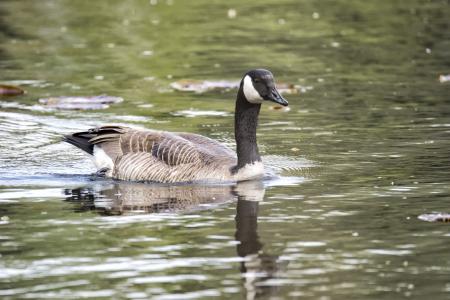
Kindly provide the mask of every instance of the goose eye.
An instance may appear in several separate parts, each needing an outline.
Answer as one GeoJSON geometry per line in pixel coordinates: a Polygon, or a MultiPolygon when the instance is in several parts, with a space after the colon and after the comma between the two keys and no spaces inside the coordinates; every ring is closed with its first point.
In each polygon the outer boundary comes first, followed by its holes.
{"type": "Polygon", "coordinates": [[[254,79],[254,83],[259,83],[261,81],[258,79],[254,79]]]}

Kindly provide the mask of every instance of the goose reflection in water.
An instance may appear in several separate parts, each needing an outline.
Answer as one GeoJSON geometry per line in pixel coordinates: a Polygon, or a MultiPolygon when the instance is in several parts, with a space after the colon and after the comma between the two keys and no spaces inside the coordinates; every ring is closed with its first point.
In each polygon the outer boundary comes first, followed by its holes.
{"type": "MultiPolygon", "coordinates": [[[[254,197],[248,198],[245,194],[237,193],[236,215],[235,219],[236,225],[235,239],[239,242],[237,245],[237,255],[245,259],[241,263],[240,270],[242,274],[246,293],[246,300],[264,298],[271,294],[275,294],[277,287],[266,283],[270,279],[275,278],[279,268],[278,261],[278,256],[268,254],[263,251],[263,245],[260,241],[258,233],[258,218],[259,204],[263,199],[265,189],[262,187],[258,196],[260,198],[254,197]]],[[[240,190],[239,185],[236,189],[240,190]]]]}
{"type": "Polygon", "coordinates": [[[94,210],[100,214],[105,215],[115,215],[145,213],[164,213],[185,212],[206,209],[234,201],[239,198],[255,201],[262,201],[264,194],[264,186],[262,182],[253,182],[249,181],[233,185],[229,184],[211,185],[200,185],[190,184],[182,185],[150,184],[123,182],[118,182],[92,185],[71,189],[65,189],[66,201],[76,204],[75,211],[81,211],[94,210]]]}
{"type": "Polygon", "coordinates": [[[167,185],[134,183],[124,182],[118,182],[112,184],[71,189],[67,189],[63,192],[68,196],[65,201],[77,203],[76,211],[94,210],[100,214],[105,215],[121,215],[141,213],[159,213],[186,212],[196,210],[203,209],[233,201],[235,198],[233,191],[233,186],[229,185],[204,186],[200,185],[167,185]]]}
{"type": "Polygon", "coordinates": [[[74,189],[65,189],[66,201],[77,204],[76,211],[94,210],[103,215],[114,215],[144,213],[185,212],[211,208],[237,200],[235,222],[236,226],[235,237],[237,244],[237,255],[243,258],[240,264],[240,269],[247,299],[255,299],[272,294],[276,291],[277,287],[269,284],[264,284],[267,280],[275,278],[279,268],[277,260],[279,256],[269,255],[263,251],[263,245],[260,241],[257,229],[259,203],[263,200],[265,192],[264,183],[260,181],[246,181],[231,185],[165,185],[122,182],[97,186],[93,186],[74,189]]]}

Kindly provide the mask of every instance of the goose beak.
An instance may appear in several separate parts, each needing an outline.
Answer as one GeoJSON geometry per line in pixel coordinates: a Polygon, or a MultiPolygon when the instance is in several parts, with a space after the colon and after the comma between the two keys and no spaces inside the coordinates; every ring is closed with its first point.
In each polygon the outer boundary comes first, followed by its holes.
{"type": "Polygon", "coordinates": [[[271,89],[273,90],[263,99],[268,100],[274,102],[283,106],[288,106],[288,101],[282,97],[276,88],[271,89]]]}

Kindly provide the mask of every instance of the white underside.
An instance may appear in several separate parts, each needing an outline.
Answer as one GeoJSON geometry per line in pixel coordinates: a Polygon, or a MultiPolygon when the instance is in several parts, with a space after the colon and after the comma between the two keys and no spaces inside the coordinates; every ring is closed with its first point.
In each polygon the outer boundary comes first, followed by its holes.
{"type": "Polygon", "coordinates": [[[237,172],[234,176],[237,181],[247,180],[260,178],[263,177],[264,173],[264,166],[262,162],[255,162],[251,164],[247,164],[237,172]]]}
{"type": "Polygon", "coordinates": [[[111,158],[106,154],[104,150],[97,146],[94,146],[93,153],[93,159],[94,163],[99,170],[104,168],[108,168],[110,170],[105,174],[110,177],[114,166],[114,164],[111,158]]]}

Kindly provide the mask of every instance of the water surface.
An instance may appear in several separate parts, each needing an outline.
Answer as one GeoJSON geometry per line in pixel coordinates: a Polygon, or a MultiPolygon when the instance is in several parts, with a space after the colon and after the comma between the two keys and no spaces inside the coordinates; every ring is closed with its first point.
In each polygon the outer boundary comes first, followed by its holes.
{"type": "Polygon", "coordinates": [[[417,219],[422,213],[449,212],[450,187],[450,84],[437,80],[450,72],[449,1],[315,1],[125,1],[1,1],[0,6],[0,83],[19,85],[27,91],[26,95],[0,98],[0,298],[5,299],[215,299],[449,299],[450,293],[449,224],[428,222],[417,219]],[[176,92],[169,85],[181,79],[237,81],[246,70],[260,66],[272,70],[277,80],[302,86],[301,94],[287,95],[291,110],[286,112],[262,107],[258,138],[263,159],[277,176],[260,182],[222,185],[155,185],[102,180],[89,175],[95,171],[88,157],[71,146],[60,142],[61,135],[103,124],[115,123],[138,127],[199,133],[234,147],[233,128],[234,91],[176,92]],[[105,110],[83,111],[50,110],[39,105],[38,99],[61,96],[94,96],[104,94],[121,97],[125,100],[105,110]]]}

